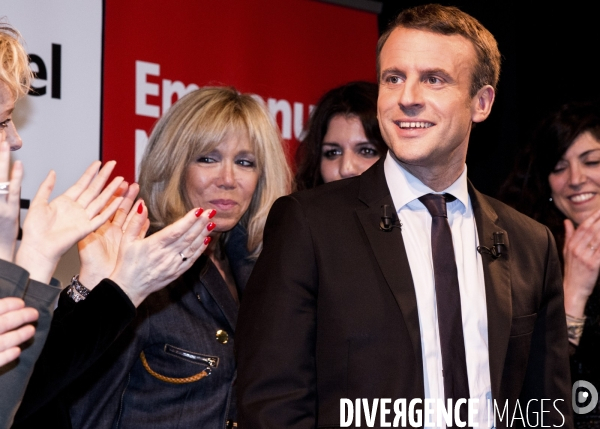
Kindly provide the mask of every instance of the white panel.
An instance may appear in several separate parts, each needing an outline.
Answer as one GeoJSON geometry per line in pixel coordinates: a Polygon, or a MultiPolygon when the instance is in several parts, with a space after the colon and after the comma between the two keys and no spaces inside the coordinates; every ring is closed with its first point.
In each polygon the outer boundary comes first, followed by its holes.
{"type": "Polygon", "coordinates": [[[20,159],[24,162],[25,176],[21,198],[31,199],[43,179],[50,169],[56,170],[58,179],[53,196],[63,192],[73,183],[93,160],[99,159],[100,150],[102,28],[102,0],[51,0],[0,0],[0,16],[20,31],[25,39],[27,52],[39,56],[45,64],[48,75],[47,81],[34,80],[34,87],[46,86],[46,94],[41,96],[28,96],[17,103],[14,115],[15,123],[23,141],[23,149],[13,153],[13,159],[20,159]],[[61,90],[60,99],[52,98],[52,77],[57,71],[52,68],[52,44],[61,45],[61,90]]]}

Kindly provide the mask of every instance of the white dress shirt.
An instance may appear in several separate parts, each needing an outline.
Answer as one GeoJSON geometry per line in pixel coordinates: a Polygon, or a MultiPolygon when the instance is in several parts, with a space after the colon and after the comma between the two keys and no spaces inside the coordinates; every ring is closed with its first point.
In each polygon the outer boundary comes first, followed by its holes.
{"type": "MultiPolygon", "coordinates": [[[[388,153],[384,163],[385,177],[402,226],[402,234],[415,288],[418,311],[422,351],[425,398],[444,399],[444,389],[440,343],[431,244],[431,215],[418,198],[433,191],[408,172],[388,153]]],[[[477,422],[479,428],[492,427],[488,422],[488,403],[491,399],[491,386],[489,369],[488,328],[484,277],[481,256],[476,249],[479,243],[473,211],[468,191],[466,165],[464,171],[456,181],[441,193],[449,193],[456,197],[455,201],[447,203],[447,215],[451,230],[459,283],[462,319],[470,397],[479,399],[477,422]]],[[[424,427],[436,427],[437,414],[433,414],[432,424],[424,427]]]]}

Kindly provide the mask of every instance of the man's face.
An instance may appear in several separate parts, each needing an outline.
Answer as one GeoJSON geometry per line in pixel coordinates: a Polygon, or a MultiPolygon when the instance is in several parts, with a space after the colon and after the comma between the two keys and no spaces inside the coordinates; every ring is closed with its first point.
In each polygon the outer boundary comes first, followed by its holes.
{"type": "Polygon", "coordinates": [[[457,167],[462,171],[466,156],[471,123],[482,121],[489,113],[494,94],[490,86],[483,87],[474,98],[470,97],[469,91],[476,58],[475,48],[469,40],[459,35],[446,35],[399,27],[391,33],[380,54],[380,85],[378,101],[378,117],[383,137],[393,154],[415,175],[423,181],[422,174],[455,174],[457,167]],[[490,97],[489,106],[484,106],[486,101],[481,99],[482,90],[484,98],[490,97]],[[482,106],[487,109],[482,115],[482,106]]]}

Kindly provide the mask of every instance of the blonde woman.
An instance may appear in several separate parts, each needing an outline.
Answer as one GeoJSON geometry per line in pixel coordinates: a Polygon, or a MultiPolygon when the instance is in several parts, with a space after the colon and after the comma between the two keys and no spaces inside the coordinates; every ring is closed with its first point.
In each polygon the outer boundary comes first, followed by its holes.
{"type": "MultiPolygon", "coordinates": [[[[276,198],[290,192],[290,176],[279,133],[265,106],[249,95],[238,93],[235,89],[210,87],[198,90],[180,99],[154,127],[140,170],[140,195],[147,204],[152,231],[158,233],[193,207],[202,207],[211,219],[209,245],[201,258],[184,274],[165,288],[149,296],[138,309],[136,320],[94,368],[85,374],[78,390],[70,393],[77,398],[69,410],[73,428],[146,427],[232,427],[236,419],[234,387],[236,368],[233,351],[238,305],[255,260],[262,248],[262,234],[269,208],[276,198]]],[[[194,249],[181,249],[179,257],[183,262],[194,249]]]]}

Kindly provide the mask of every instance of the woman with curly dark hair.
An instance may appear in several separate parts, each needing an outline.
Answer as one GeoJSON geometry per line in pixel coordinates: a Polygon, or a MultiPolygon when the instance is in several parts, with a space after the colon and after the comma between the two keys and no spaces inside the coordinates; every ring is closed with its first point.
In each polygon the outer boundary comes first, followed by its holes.
{"type": "MultiPolygon", "coordinates": [[[[573,381],[585,380],[600,388],[600,291],[598,279],[600,268],[600,103],[568,103],[542,122],[519,165],[501,192],[501,198],[522,212],[547,225],[555,236],[558,248],[562,250],[564,299],[571,353],[571,372],[573,381]]],[[[575,414],[576,427],[600,427],[600,410],[597,406],[591,413],[575,414]]]]}

